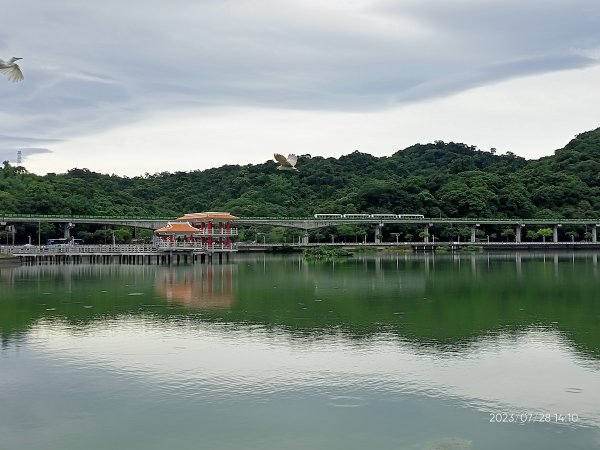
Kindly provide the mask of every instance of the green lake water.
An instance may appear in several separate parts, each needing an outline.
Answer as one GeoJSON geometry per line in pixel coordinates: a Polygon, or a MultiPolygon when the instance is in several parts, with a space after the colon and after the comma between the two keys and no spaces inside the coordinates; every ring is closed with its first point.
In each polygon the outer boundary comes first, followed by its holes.
{"type": "Polygon", "coordinates": [[[379,449],[452,450],[464,449],[600,449],[600,279],[597,254],[525,254],[367,255],[334,262],[307,263],[299,256],[237,255],[232,263],[194,266],[70,265],[0,267],[0,449],[15,449],[379,449]]]}

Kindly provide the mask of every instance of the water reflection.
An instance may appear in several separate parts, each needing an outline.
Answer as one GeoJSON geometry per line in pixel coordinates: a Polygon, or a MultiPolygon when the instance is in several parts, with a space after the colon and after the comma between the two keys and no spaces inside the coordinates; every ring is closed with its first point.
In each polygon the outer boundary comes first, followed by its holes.
{"type": "Polygon", "coordinates": [[[189,267],[178,271],[170,269],[157,270],[155,285],[156,292],[168,300],[189,308],[208,309],[218,308],[223,309],[231,308],[234,303],[234,279],[236,275],[237,266],[231,264],[215,265],[209,264],[195,267],[189,267]]]}
{"type": "MultiPolygon", "coordinates": [[[[441,255],[361,255],[344,261],[310,264],[295,256],[239,255],[234,264],[183,266],[31,266],[0,270],[0,326],[3,348],[0,352],[0,404],[8,405],[0,415],[0,433],[11,448],[66,448],[63,435],[53,430],[69,423],[69,430],[105,430],[119,427],[110,418],[128,423],[128,429],[144,429],[153,439],[136,446],[139,433],[121,431],[128,443],[106,441],[116,434],[96,433],[92,444],[81,441],[70,448],[159,448],[156,431],[172,427],[177,448],[193,448],[191,436],[197,433],[213,448],[403,448],[418,449],[457,445],[479,448],[593,448],[600,428],[600,299],[596,254],[512,254],[501,255],[479,254],[441,255]],[[563,424],[489,424],[489,412],[578,414],[579,422],[563,424]],[[44,412],[39,441],[25,445],[13,412],[31,405],[44,412]],[[72,419],[88,415],[100,423],[79,427],[72,419]],[[105,401],[106,413],[99,419],[96,412],[105,401]],[[185,417],[195,420],[179,428],[185,417]],[[244,429],[243,441],[234,431],[244,429]]],[[[19,418],[36,413],[26,410],[19,418]]]]}
{"type": "Polygon", "coordinates": [[[162,323],[138,319],[122,319],[116,322],[95,325],[84,334],[72,334],[69,329],[54,323],[41,323],[32,330],[32,346],[38,354],[51,361],[58,356],[66,365],[91,367],[136,376],[156,389],[182,397],[196,396],[206,401],[220,402],[250,395],[265,400],[277,393],[311,390],[322,391],[340,385],[351,391],[364,389],[390,395],[406,393],[446,399],[486,412],[538,413],[542,411],[563,414],[578,414],[578,425],[600,426],[599,363],[586,360],[574,352],[561,334],[551,330],[534,329],[515,334],[501,333],[481,339],[466,352],[458,354],[433,348],[426,349],[384,333],[358,346],[339,334],[331,334],[316,340],[307,338],[289,341],[284,329],[236,328],[221,324],[186,324],[162,323]]]}
{"type": "Polygon", "coordinates": [[[520,331],[540,326],[559,331],[580,351],[591,357],[600,358],[600,291],[594,254],[517,254],[500,255],[478,254],[432,255],[394,254],[381,256],[363,255],[337,263],[308,264],[297,256],[277,257],[262,255],[239,255],[235,264],[183,266],[179,267],[91,265],[31,266],[0,269],[0,334],[3,342],[30,327],[42,318],[61,319],[84,326],[107,317],[151,314],[163,320],[176,319],[199,310],[204,310],[201,320],[283,327],[294,335],[330,333],[332,329],[342,331],[352,338],[367,338],[377,333],[391,333],[422,346],[435,346],[447,350],[458,351],[490,333],[520,331]]]}

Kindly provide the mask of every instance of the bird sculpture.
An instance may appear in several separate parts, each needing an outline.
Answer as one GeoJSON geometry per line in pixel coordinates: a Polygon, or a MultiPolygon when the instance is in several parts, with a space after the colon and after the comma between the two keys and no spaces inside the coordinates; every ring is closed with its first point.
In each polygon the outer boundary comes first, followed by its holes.
{"type": "Polygon", "coordinates": [[[274,158],[280,164],[277,168],[277,170],[292,170],[299,171],[295,166],[297,162],[297,156],[293,154],[289,154],[287,158],[280,154],[274,154],[274,158]]]}
{"type": "Polygon", "coordinates": [[[24,78],[23,74],[18,64],[15,62],[23,58],[17,57],[13,57],[7,61],[0,59],[0,73],[6,74],[10,81],[17,82],[22,81],[24,78]]]}

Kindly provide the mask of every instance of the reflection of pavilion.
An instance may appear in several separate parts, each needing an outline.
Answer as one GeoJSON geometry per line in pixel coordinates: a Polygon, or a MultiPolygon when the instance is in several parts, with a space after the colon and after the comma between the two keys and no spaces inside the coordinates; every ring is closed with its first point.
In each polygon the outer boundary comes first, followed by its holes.
{"type": "Polygon", "coordinates": [[[229,308],[234,304],[233,279],[236,274],[237,266],[228,264],[214,265],[208,265],[196,266],[185,271],[173,270],[158,271],[155,286],[156,292],[168,300],[187,307],[206,309],[221,308],[229,308]]]}

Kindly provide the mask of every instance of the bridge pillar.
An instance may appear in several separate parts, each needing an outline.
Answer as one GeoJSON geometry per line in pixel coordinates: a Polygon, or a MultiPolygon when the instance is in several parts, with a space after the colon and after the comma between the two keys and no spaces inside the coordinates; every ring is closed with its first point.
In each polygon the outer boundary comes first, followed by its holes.
{"type": "Polygon", "coordinates": [[[593,243],[597,243],[597,225],[593,225],[591,231],[591,238],[593,243]]]}
{"type": "Polygon", "coordinates": [[[553,242],[556,243],[558,242],[558,228],[562,225],[558,224],[553,226],[553,242]]]}
{"type": "Polygon", "coordinates": [[[302,238],[302,242],[304,245],[308,245],[309,243],[309,236],[308,231],[305,231],[303,236],[302,238]]]}
{"type": "Polygon", "coordinates": [[[63,226],[63,236],[65,239],[69,239],[71,236],[70,237],[70,232],[71,228],[74,228],[74,225],[71,223],[65,223],[63,226]]]}
{"type": "Polygon", "coordinates": [[[429,225],[425,225],[424,230],[424,235],[423,233],[424,239],[424,243],[429,243],[429,225]]]}
{"type": "MultiPolygon", "coordinates": [[[[5,230],[11,234],[11,241],[13,246],[15,245],[16,227],[13,225],[7,225],[5,230]]],[[[7,239],[7,245],[8,243],[8,237],[7,239]]]]}
{"type": "Polygon", "coordinates": [[[524,226],[523,224],[519,224],[516,226],[515,235],[515,242],[517,243],[521,243],[522,241],[522,229],[524,226]]]}
{"type": "Polygon", "coordinates": [[[384,227],[380,224],[375,226],[375,230],[374,241],[375,244],[381,244],[382,240],[382,229],[384,227]]]}
{"type": "Polygon", "coordinates": [[[476,226],[472,226],[471,228],[471,232],[470,241],[471,243],[475,243],[476,241],[476,233],[477,229],[476,226]]]}

